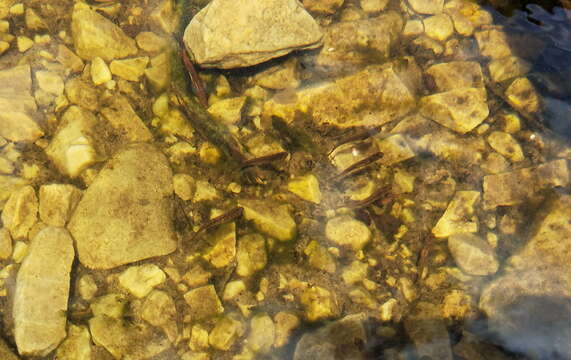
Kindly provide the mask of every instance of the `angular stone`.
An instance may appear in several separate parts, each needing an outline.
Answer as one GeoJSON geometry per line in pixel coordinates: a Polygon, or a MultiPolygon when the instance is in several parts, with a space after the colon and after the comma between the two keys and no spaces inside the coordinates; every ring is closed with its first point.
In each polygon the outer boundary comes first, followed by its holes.
{"type": "Polygon", "coordinates": [[[435,237],[440,238],[445,238],[457,233],[473,233],[478,231],[478,218],[474,215],[475,211],[474,207],[480,198],[480,192],[476,191],[458,191],[448,205],[447,209],[432,230],[435,237]]]}
{"type": "Polygon", "coordinates": [[[451,19],[448,15],[444,14],[437,14],[439,15],[434,15],[423,20],[425,32],[426,35],[431,38],[438,41],[444,41],[448,39],[454,32],[454,27],[453,23],[451,19]]]}
{"type": "Polygon", "coordinates": [[[408,143],[405,137],[399,134],[397,134],[381,139],[375,137],[375,142],[378,149],[383,155],[378,162],[386,166],[390,166],[407,160],[412,158],[416,155],[414,151],[408,143]]]}
{"type": "Polygon", "coordinates": [[[242,335],[244,331],[244,326],[238,321],[229,317],[221,317],[216,323],[215,327],[211,332],[209,336],[209,343],[212,347],[216,349],[225,351],[229,350],[238,338],[238,337],[242,335]]]}
{"type": "Polygon", "coordinates": [[[121,95],[116,95],[106,99],[101,112],[105,118],[113,128],[117,135],[126,142],[145,142],[152,139],[152,134],[142,120],[134,110],[126,97],[121,95]]]}
{"type": "Polygon", "coordinates": [[[324,288],[317,286],[311,286],[303,291],[300,296],[300,302],[303,306],[306,319],[310,322],[320,321],[338,316],[340,310],[334,293],[324,288]]]}
{"type": "Polygon", "coordinates": [[[158,285],[162,284],[166,279],[166,274],[157,266],[153,264],[146,264],[139,266],[132,266],[119,275],[118,279],[121,286],[127,290],[133,295],[138,298],[142,298],[146,296],[158,285]]]}
{"type": "Polygon", "coordinates": [[[356,73],[334,81],[299,90],[291,96],[285,97],[278,94],[264,104],[263,117],[268,118],[275,116],[283,119],[287,122],[292,122],[296,116],[310,116],[318,125],[332,125],[344,128],[358,126],[379,126],[405,115],[416,106],[416,94],[419,87],[421,75],[420,70],[412,58],[403,58],[387,64],[378,66],[374,65],[356,73]]]}
{"type": "Polygon", "coordinates": [[[444,3],[444,0],[408,0],[408,2],[414,11],[423,14],[438,14],[442,12],[444,3]]]}
{"type": "Polygon", "coordinates": [[[92,353],[91,336],[86,326],[80,326],[70,325],[68,329],[68,336],[57,349],[56,356],[57,360],[92,360],[92,353]]]}
{"type": "Polygon", "coordinates": [[[427,69],[426,74],[430,76],[438,92],[443,92],[460,88],[484,88],[484,79],[480,64],[473,61],[454,61],[452,62],[436,64],[427,69]]]}
{"type": "Polygon", "coordinates": [[[270,0],[262,2],[227,0],[214,0],[193,17],[184,34],[184,43],[198,64],[204,67],[231,68],[255,65],[273,58],[285,55],[294,50],[311,49],[321,45],[322,34],[318,25],[297,0],[270,0]]]}
{"type": "Polygon", "coordinates": [[[372,238],[372,234],[369,228],[362,222],[347,215],[341,215],[328,221],[325,227],[325,233],[328,239],[338,245],[347,247],[355,251],[361,250],[372,238]]]}
{"type": "Polygon", "coordinates": [[[458,266],[466,273],[471,275],[484,276],[491,275],[497,272],[499,265],[498,261],[492,248],[487,242],[476,235],[469,233],[459,233],[451,235],[448,239],[448,246],[458,266]]]}
{"type": "Polygon", "coordinates": [[[521,147],[517,141],[510,134],[503,132],[498,131],[494,131],[488,136],[487,140],[491,147],[500,154],[511,160],[513,162],[517,162],[521,161],[525,159],[521,147]]]}
{"type": "Polygon", "coordinates": [[[218,315],[224,312],[224,308],[219,298],[213,285],[208,285],[191,290],[184,295],[184,299],[190,308],[190,314],[193,320],[199,320],[218,315]]]}
{"type": "Polygon", "coordinates": [[[524,75],[531,69],[531,64],[524,60],[520,58],[512,56],[492,60],[488,65],[488,69],[491,77],[494,82],[499,82],[524,75]]]}
{"type": "Polygon", "coordinates": [[[99,100],[100,96],[96,88],[88,82],[84,80],[80,77],[76,77],[67,81],[65,85],[65,93],[69,101],[72,103],[91,111],[96,111],[99,106],[99,100]]]}
{"type": "Polygon", "coordinates": [[[149,58],[145,56],[146,57],[127,58],[129,59],[115,60],[111,61],[109,68],[112,74],[129,81],[138,81],[140,77],[144,74],[146,68],[149,62],[149,58]]]}
{"type": "Polygon", "coordinates": [[[537,194],[540,190],[553,187],[563,187],[567,186],[571,183],[571,179],[569,169],[565,159],[556,160],[531,168],[525,168],[510,172],[484,176],[483,182],[484,198],[484,206],[488,209],[492,209],[498,206],[509,206],[518,204],[523,202],[537,194]]]}
{"type": "Polygon", "coordinates": [[[388,59],[392,54],[394,48],[398,42],[404,23],[402,17],[393,10],[373,18],[361,20],[337,22],[325,29],[324,43],[321,50],[315,59],[315,65],[320,69],[334,73],[346,73],[352,69],[356,70],[360,66],[370,63],[371,55],[378,61],[388,59]]]}
{"type": "Polygon", "coordinates": [[[75,5],[73,10],[71,27],[73,40],[76,53],[82,58],[86,60],[91,60],[96,57],[100,57],[106,61],[110,61],[117,58],[122,58],[136,54],[138,50],[135,41],[126,35],[121,28],[106,18],[84,4],[79,3],[75,5]]]}
{"type": "Polygon", "coordinates": [[[161,334],[157,334],[155,330],[147,326],[133,326],[121,319],[114,318],[104,315],[100,315],[94,317],[89,320],[89,326],[92,337],[95,344],[104,348],[116,359],[148,359],[166,350],[170,345],[169,341],[161,334]]]}
{"type": "Polygon", "coordinates": [[[56,96],[63,94],[64,88],[64,84],[63,80],[60,75],[55,72],[51,71],[36,71],[35,76],[38,83],[39,88],[48,93],[52,94],[56,96]]]}
{"type": "Polygon", "coordinates": [[[288,205],[280,205],[269,201],[244,199],[239,201],[239,205],[244,208],[244,217],[248,220],[252,220],[258,230],[272,237],[282,241],[287,241],[292,239],[296,236],[297,228],[295,221],[290,212],[288,205]]]}
{"type": "Polygon", "coordinates": [[[486,30],[478,31],[475,35],[480,51],[481,55],[494,59],[498,59],[508,57],[514,55],[507,37],[505,33],[497,28],[491,28],[486,30]]]}
{"type": "Polygon", "coordinates": [[[173,344],[175,343],[178,335],[178,328],[176,320],[177,318],[177,312],[174,300],[172,298],[168,293],[159,290],[155,290],[150,293],[143,304],[141,311],[141,317],[152,325],[162,329],[173,344]]]}
{"type": "Polygon", "coordinates": [[[143,50],[151,53],[155,53],[159,52],[165,48],[168,44],[168,40],[164,37],[158,35],[153,32],[147,31],[143,31],[138,34],[135,38],[138,46],[143,50]]]}
{"type": "Polygon", "coordinates": [[[172,207],[172,173],[165,156],[153,146],[146,144],[132,144],[117,154],[104,167],[84,194],[71,219],[68,226],[76,241],[80,261],[85,266],[94,269],[108,269],[132,262],[171,253],[177,248],[177,242],[171,221],[172,207]]]}
{"type": "Polygon", "coordinates": [[[241,96],[237,97],[219,100],[214,103],[208,108],[208,112],[216,119],[227,124],[235,124],[239,122],[242,118],[242,113],[247,100],[247,96],[241,96]]]}
{"type": "Polygon", "coordinates": [[[112,75],[110,69],[102,58],[97,56],[92,59],[90,72],[92,80],[95,85],[99,85],[104,84],[112,80],[112,75]]]}
{"type": "Polygon", "coordinates": [[[300,83],[298,67],[299,69],[299,61],[295,58],[291,58],[282,63],[269,67],[269,68],[258,73],[253,77],[254,83],[264,88],[278,90],[290,88],[297,88],[300,83]]]}
{"type": "Polygon", "coordinates": [[[158,55],[150,59],[151,66],[145,69],[144,73],[146,78],[151,86],[152,90],[156,93],[160,93],[166,89],[170,83],[171,77],[171,62],[170,53],[166,52],[158,55]]]}
{"type": "Polygon", "coordinates": [[[343,318],[322,326],[316,330],[303,335],[297,344],[294,353],[293,360],[315,360],[334,359],[338,358],[337,354],[343,354],[343,359],[360,360],[365,359],[365,355],[360,345],[367,343],[367,333],[364,324],[366,318],[366,314],[353,314],[343,318]]]}
{"type": "Polygon", "coordinates": [[[317,241],[313,240],[308,244],[304,250],[304,253],[307,257],[308,262],[310,266],[319,270],[327,272],[333,274],[336,270],[336,264],[335,260],[331,254],[324,246],[320,245],[317,241]]]}
{"type": "Polygon", "coordinates": [[[293,330],[294,330],[300,325],[300,321],[298,317],[291,313],[284,311],[280,311],[274,316],[275,328],[275,336],[274,347],[281,347],[287,344],[289,341],[290,336],[293,330]]]}
{"type": "Polygon", "coordinates": [[[541,110],[541,101],[539,96],[532,83],[526,77],[515,79],[506,90],[505,96],[509,104],[513,106],[517,110],[527,114],[535,114],[541,110]]]}
{"type": "Polygon", "coordinates": [[[307,174],[307,175],[294,178],[290,180],[287,186],[288,190],[289,191],[297,195],[304,200],[312,202],[318,205],[321,201],[321,193],[320,189],[319,182],[316,176],[312,174],[307,174]]]}
{"type": "Polygon", "coordinates": [[[209,244],[214,244],[206,252],[203,257],[204,259],[208,261],[216,268],[222,268],[232,263],[236,256],[236,227],[235,222],[231,222],[219,226],[213,231],[207,235],[207,240],[209,244]]]}
{"type": "Polygon", "coordinates": [[[236,273],[241,276],[245,277],[253,275],[256,272],[262,269],[266,266],[267,260],[265,238],[258,234],[248,234],[240,237],[238,244],[237,261],[236,273]]]}
{"type": "Polygon", "coordinates": [[[6,202],[9,198],[13,192],[26,185],[27,181],[19,177],[13,176],[4,175],[0,175],[0,208],[4,207],[6,202]]]}
{"type": "Polygon", "coordinates": [[[66,337],[66,317],[70,284],[70,274],[74,256],[73,239],[64,228],[46,227],[35,236],[31,243],[28,256],[24,259],[17,275],[13,309],[14,325],[14,334],[19,353],[26,356],[44,356],[51,352],[66,337]]]}
{"type": "Polygon", "coordinates": [[[36,102],[31,95],[31,89],[32,83],[30,65],[20,65],[9,69],[0,71],[0,83],[5,84],[10,84],[10,87],[0,87],[0,125],[0,136],[8,140],[16,142],[32,142],[43,136],[44,132],[35,120],[38,115],[36,102]]]}
{"type": "Polygon", "coordinates": [[[420,113],[424,116],[429,118],[444,126],[449,128],[459,133],[464,134],[472,130],[486,119],[489,114],[489,110],[486,101],[486,90],[481,88],[459,88],[457,89],[424,97],[420,101],[420,113]]]}
{"type": "Polygon", "coordinates": [[[70,106],[61,119],[59,126],[49,145],[45,151],[47,155],[61,172],[71,177],[77,177],[84,170],[95,163],[98,159],[98,155],[96,150],[94,141],[95,135],[95,128],[98,123],[98,120],[93,113],[77,106],[70,106]]]}
{"type": "Polygon", "coordinates": [[[27,238],[28,232],[37,221],[38,201],[34,188],[28,185],[12,193],[2,212],[1,217],[3,225],[9,230],[13,238],[16,239],[27,238]]]}
{"type": "Polygon", "coordinates": [[[48,184],[40,187],[39,194],[39,211],[40,219],[46,224],[59,227],[64,227],[80,199],[82,194],[81,190],[72,185],[64,184],[48,184]]]}
{"type": "Polygon", "coordinates": [[[267,353],[273,345],[275,336],[275,325],[271,317],[266,314],[262,314],[253,317],[250,321],[250,333],[247,340],[248,347],[256,353],[267,353]]]}
{"type": "Polygon", "coordinates": [[[79,57],[67,47],[61,44],[58,47],[58,53],[56,59],[59,62],[64,66],[72,71],[72,72],[77,73],[82,71],[84,67],[83,60],[79,57]]]}
{"type": "Polygon", "coordinates": [[[571,358],[571,345],[567,340],[571,334],[571,307],[568,300],[571,296],[571,270],[569,266],[571,259],[571,246],[568,240],[571,235],[571,197],[567,195],[556,195],[547,202],[537,214],[532,224],[531,238],[525,242],[525,246],[515,255],[508,259],[509,266],[504,275],[487,285],[480,298],[479,306],[489,320],[488,325],[491,331],[498,334],[497,338],[506,348],[535,357],[550,357],[554,355],[563,358],[571,358]]]}

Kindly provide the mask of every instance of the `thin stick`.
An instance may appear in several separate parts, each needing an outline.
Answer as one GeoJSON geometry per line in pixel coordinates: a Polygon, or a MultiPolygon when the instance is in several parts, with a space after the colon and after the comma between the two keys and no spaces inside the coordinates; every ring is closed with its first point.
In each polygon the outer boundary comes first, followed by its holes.
{"type": "Polygon", "coordinates": [[[196,95],[200,102],[203,106],[208,107],[208,102],[207,98],[202,79],[200,77],[194,65],[190,59],[187,52],[184,47],[184,45],[181,45],[181,50],[180,50],[183,61],[186,68],[188,72],[194,89],[196,93],[196,95]]]}

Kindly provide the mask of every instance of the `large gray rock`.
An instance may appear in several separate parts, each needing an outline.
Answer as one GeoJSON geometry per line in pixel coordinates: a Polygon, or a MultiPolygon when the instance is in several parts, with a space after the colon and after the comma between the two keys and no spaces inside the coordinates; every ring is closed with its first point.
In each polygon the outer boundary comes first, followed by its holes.
{"type": "Polygon", "coordinates": [[[481,309],[488,317],[490,330],[498,334],[500,340],[509,348],[529,354],[538,358],[571,358],[571,344],[568,339],[571,338],[571,266],[571,241],[571,195],[563,195],[550,200],[544,211],[537,215],[532,236],[519,253],[507,260],[510,265],[505,274],[488,285],[483,291],[479,305],[481,309]]]}
{"type": "Polygon", "coordinates": [[[36,121],[38,116],[36,103],[34,99],[31,95],[31,89],[32,83],[30,65],[21,65],[9,69],[0,71],[0,84],[9,84],[9,86],[0,86],[0,136],[15,142],[33,142],[44,134],[43,131],[36,121]]]}
{"type": "Polygon", "coordinates": [[[232,68],[255,65],[273,58],[285,55],[294,50],[308,49],[315,48],[321,45],[322,34],[318,24],[314,20],[297,0],[270,0],[262,1],[240,0],[213,0],[194,17],[186,29],[184,35],[184,42],[186,47],[192,54],[195,61],[203,67],[232,68]]]}
{"type": "Polygon", "coordinates": [[[15,340],[20,354],[27,356],[45,356],[54,349],[66,337],[66,317],[70,284],[70,272],[74,257],[73,240],[66,229],[53,227],[46,227],[35,236],[30,245],[28,255],[23,261],[17,275],[13,309],[15,340]]]}
{"type": "Polygon", "coordinates": [[[171,221],[172,209],[171,199],[173,194],[172,173],[165,156],[153,146],[148,144],[134,144],[127,147],[108,162],[85,193],[72,216],[68,226],[76,241],[79,259],[83,265],[93,269],[107,269],[152,257],[169,254],[176,249],[177,242],[171,221]]]}

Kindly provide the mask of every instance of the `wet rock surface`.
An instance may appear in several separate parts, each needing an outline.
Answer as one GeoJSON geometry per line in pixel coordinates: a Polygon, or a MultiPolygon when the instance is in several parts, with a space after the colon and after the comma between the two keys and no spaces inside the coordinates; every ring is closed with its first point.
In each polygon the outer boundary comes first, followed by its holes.
{"type": "MultiPolygon", "coordinates": [[[[430,358],[498,359],[521,358],[569,357],[569,223],[569,142],[543,129],[566,113],[565,70],[545,76],[545,60],[551,57],[556,37],[518,32],[488,8],[465,0],[320,0],[268,2],[216,0],[99,1],[79,3],[0,0],[0,79],[10,87],[0,87],[0,131],[0,270],[1,358],[44,359],[173,359],[192,360],[430,358]],[[179,39],[189,21],[188,32],[199,45],[186,43],[197,66],[191,81],[181,60],[179,39]]],[[[540,14],[534,6],[528,14],[540,14]]]]}
{"type": "Polygon", "coordinates": [[[79,260],[87,267],[97,269],[106,269],[148,258],[168,254],[176,249],[176,239],[171,222],[172,206],[170,202],[172,194],[172,174],[165,157],[151,145],[137,144],[128,147],[111,160],[86,191],[73,214],[68,226],[76,241],[79,260]],[[139,162],[142,157],[146,162],[139,162]]]}

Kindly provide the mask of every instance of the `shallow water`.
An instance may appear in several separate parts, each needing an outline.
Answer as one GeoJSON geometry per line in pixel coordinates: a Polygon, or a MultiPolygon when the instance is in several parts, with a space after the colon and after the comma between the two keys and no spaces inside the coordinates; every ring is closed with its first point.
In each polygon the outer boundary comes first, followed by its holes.
{"type": "MultiPolygon", "coordinates": [[[[181,56],[181,41],[186,24],[210,1],[145,0],[77,2],[0,0],[0,311],[2,318],[0,353],[3,359],[455,359],[563,359],[571,357],[567,340],[571,334],[571,205],[569,168],[571,137],[571,12],[558,3],[477,3],[455,0],[435,7],[432,0],[303,1],[305,8],[324,36],[320,43],[251,66],[228,69],[202,64],[189,72],[181,56]]],[[[234,41],[248,43],[242,34],[233,32],[234,41]]],[[[244,24],[237,31],[254,31],[244,24]]]]}

